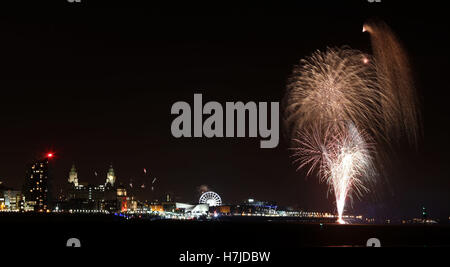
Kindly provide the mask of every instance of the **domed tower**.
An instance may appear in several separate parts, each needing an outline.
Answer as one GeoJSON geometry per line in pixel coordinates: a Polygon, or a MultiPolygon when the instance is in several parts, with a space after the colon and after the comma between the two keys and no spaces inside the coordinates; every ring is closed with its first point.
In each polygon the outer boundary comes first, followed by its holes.
{"type": "Polygon", "coordinates": [[[77,171],[75,167],[75,164],[73,164],[69,173],[69,175],[68,182],[72,184],[76,187],[78,186],[78,182],[77,171]]]}
{"type": "Polygon", "coordinates": [[[116,179],[116,178],[113,167],[112,168],[112,164],[111,164],[109,169],[107,173],[107,176],[105,185],[109,185],[108,184],[111,186],[114,186],[116,179]]]}

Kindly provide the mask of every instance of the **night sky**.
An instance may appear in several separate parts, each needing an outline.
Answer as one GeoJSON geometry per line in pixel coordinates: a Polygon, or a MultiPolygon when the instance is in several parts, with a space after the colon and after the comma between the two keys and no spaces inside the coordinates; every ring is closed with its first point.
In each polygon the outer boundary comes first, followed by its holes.
{"type": "Polygon", "coordinates": [[[119,182],[128,183],[132,178],[137,185],[145,180],[148,189],[137,193],[140,199],[151,199],[170,191],[179,202],[197,202],[199,185],[206,185],[220,194],[225,203],[237,203],[251,197],[310,210],[334,211],[333,197],[326,198],[326,185],[320,185],[315,177],[307,178],[292,165],[286,139],[282,138],[277,149],[259,149],[259,139],[241,138],[203,139],[174,139],[169,128],[174,117],[170,113],[171,105],[179,100],[193,104],[193,93],[203,93],[203,102],[249,101],[262,102],[281,101],[293,66],[316,49],[346,45],[367,52],[371,51],[369,35],[361,32],[364,21],[373,16],[383,19],[391,26],[409,52],[422,105],[424,132],[418,150],[399,148],[388,178],[390,184],[379,182],[376,192],[357,202],[349,212],[377,216],[420,216],[421,207],[426,206],[431,217],[446,218],[450,215],[450,201],[448,111],[449,34],[443,7],[409,3],[396,6],[355,1],[351,4],[333,0],[333,4],[322,2],[316,6],[293,5],[279,6],[218,6],[124,7],[118,4],[91,6],[89,2],[76,7],[62,3],[58,9],[37,10],[13,8],[0,10],[0,17],[0,180],[10,187],[20,188],[25,178],[26,164],[48,151],[56,152],[56,157],[52,163],[52,176],[56,191],[64,185],[73,162],[77,165],[80,182],[104,183],[110,162],[117,172],[119,182]],[[153,177],[157,177],[156,192],[152,194],[148,187],[153,177]],[[151,174],[144,178],[143,167],[151,174]]]}

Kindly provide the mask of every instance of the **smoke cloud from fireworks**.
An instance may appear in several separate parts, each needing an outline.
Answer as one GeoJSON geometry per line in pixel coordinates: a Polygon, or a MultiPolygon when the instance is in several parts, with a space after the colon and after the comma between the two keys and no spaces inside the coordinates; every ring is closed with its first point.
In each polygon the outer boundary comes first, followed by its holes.
{"type": "Polygon", "coordinates": [[[335,195],[339,222],[343,222],[342,217],[347,199],[353,200],[353,195],[360,197],[369,191],[377,176],[376,166],[381,164],[382,160],[377,151],[390,144],[393,139],[399,140],[405,134],[411,143],[416,143],[419,126],[416,94],[413,85],[407,56],[395,36],[385,23],[372,21],[365,24],[363,30],[371,34],[374,56],[347,47],[339,48],[329,48],[325,51],[316,51],[310,56],[301,60],[299,65],[294,68],[292,77],[290,78],[285,99],[285,124],[292,141],[293,139],[294,162],[299,164],[299,169],[309,167],[308,176],[316,170],[322,182],[329,184],[329,191],[335,195]]]}

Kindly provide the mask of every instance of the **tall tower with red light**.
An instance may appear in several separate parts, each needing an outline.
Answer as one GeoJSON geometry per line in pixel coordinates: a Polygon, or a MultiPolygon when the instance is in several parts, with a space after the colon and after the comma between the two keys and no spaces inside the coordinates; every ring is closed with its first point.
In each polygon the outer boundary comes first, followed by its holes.
{"type": "Polygon", "coordinates": [[[27,205],[33,207],[33,210],[37,212],[46,212],[50,211],[50,201],[49,178],[49,161],[54,157],[54,153],[48,152],[45,157],[38,160],[31,164],[27,171],[26,178],[23,191],[27,205]]]}

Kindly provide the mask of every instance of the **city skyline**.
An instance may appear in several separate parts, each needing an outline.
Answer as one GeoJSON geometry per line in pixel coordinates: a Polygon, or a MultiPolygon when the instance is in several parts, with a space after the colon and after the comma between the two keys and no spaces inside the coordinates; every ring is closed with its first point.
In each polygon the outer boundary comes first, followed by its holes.
{"type": "MultiPolygon", "coordinates": [[[[163,208],[158,206],[164,203],[175,203],[177,209],[182,210],[202,205],[202,203],[209,204],[210,208],[218,206],[222,209],[232,206],[247,205],[253,203],[266,203],[257,205],[268,206],[279,215],[303,218],[305,220],[312,219],[316,219],[328,221],[332,221],[336,219],[338,215],[336,210],[308,210],[301,207],[297,207],[281,206],[276,204],[277,202],[255,200],[254,195],[249,195],[248,198],[230,201],[222,203],[220,196],[214,192],[206,185],[198,186],[194,199],[197,197],[195,201],[180,198],[173,192],[158,192],[154,190],[149,194],[139,194],[136,189],[142,188],[139,183],[134,185],[125,181],[120,181],[116,175],[112,164],[110,164],[103,178],[104,183],[95,183],[90,181],[86,181],[79,178],[75,163],[73,163],[68,173],[65,185],[59,188],[52,187],[49,191],[53,193],[47,197],[47,190],[45,190],[44,200],[44,204],[42,205],[32,203],[27,205],[23,203],[18,203],[14,202],[14,205],[21,206],[21,211],[50,212],[70,212],[69,209],[61,209],[61,203],[71,199],[72,189],[81,190],[79,194],[87,194],[81,198],[91,199],[92,190],[104,192],[113,189],[115,196],[117,191],[117,196],[121,195],[131,197],[132,202],[137,201],[135,205],[143,205],[138,203],[153,203],[150,205],[158,205],[151,209],[160,212],[167,212],[167,207],[163,208]],[[214,201],[210,203],[209,200],[202,200],[209,194],[215,195],[219,198],[219,202],[214,201]]],[[[349,211],[344,217],[345,219],[353,222],[366,223],[392,223],[396,224],[415,223],[447,223],[447,219],[450,220],[450,216],[440,218],[430,216],[426,207],[424,206],[419,210],[418,208],[416,216],[409,217],[403,214],[394,217],[372,216],[367,216],[367,214],[360,214],[349,211]]],[[[43,157],[30,164],[31,172],[27,171],[27,177],[23,184],[22,189],[12,188],[0,181],[1,194],[13,194],[8,198],[11,199],[14,194],[22,194],[29,199],[31,195],[27,194],[29,188],[35,189],[35,185],[26,185],[29,180],[29,175],[36,173],[35,166],[43,168],[46,180],[44,186],[44,190],[48,184],[53,185],[51,178],[47,184],[48,175],[51,172],[47,166],[57,156],[55,152],[50,152],[43,153],[43,157]]],[[[120,212],[120,207],[118,210],[109,208],[74,208],[73,213],[89,213],[120,212]]],[[[8,211],[10,207],[4,206],[6,197],[2,198],[2,210],[8,211]]],[[[123,205],[122,212],[127,213],[127,204],[123,205]]],[[[128,212],[135,214],[136,210],[131,210],[128,203],[128,212]]],[[[144,168],[142,173],[147,174],[147,169],[144,168]]],[[[94,176],[98,178],[99,174],[95,171],[94,176]]],[[[137,213],[148,214],[145,210],[137,213]]],[[[265,216],[274,216],[269,213],[265,216]]],[[[42,202],[42,197],[37,198],[42,202]]],[[[42,185],[42,175],[40,181],[42,185]]],[[[157,178],[153,178],[153,183],[157,178]]],[[[14,208],[10,211],[16,211],[14,208]]],[[[36,186],[40,186],[38,182],[36,186]]],[[[203,212],[207,212],[206,208],[203,212]]]]}

